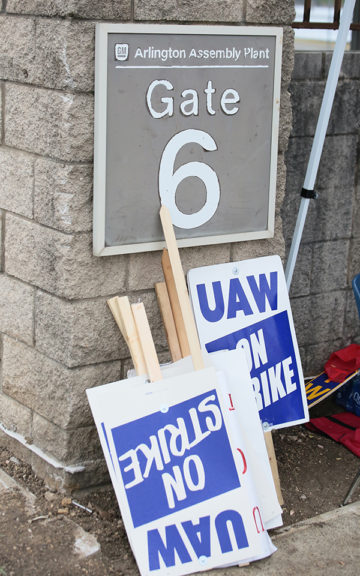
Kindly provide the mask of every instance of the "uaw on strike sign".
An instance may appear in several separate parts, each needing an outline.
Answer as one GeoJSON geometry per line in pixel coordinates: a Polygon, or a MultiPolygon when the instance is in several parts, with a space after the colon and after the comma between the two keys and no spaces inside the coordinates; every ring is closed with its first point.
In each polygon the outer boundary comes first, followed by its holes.
{"type": "Polygon", "coordinates": [[[187,246],[271,237],[273,232],[275,197],[281,66],[282,32],[280,28],[252,27],[143,25],[125,24],[98,24],[96,32],[95,94],[94,207],[94,251],[97,256],[162,249],[163,235],[158,215],[161,203],[169,208],[179,246],[187,246]]]}
{"type": "Polygon", "coordinates": [[[130,543],[142,575],[157,575],[178,576],[226,565],[246,562],[266,557],[275,550],[264,527],[261,510],[246,463],[245,446],[239,430],[231,424],[228,395],[217,380],[215,368],[209,368],[149,383],[145,377],[137,377],[86,390],[130,543]]]}
{"type": "Polygon", "coordinates": [[[278,255],[262,258],[198,268],[189,271],[188,276],[189,288],[201,344],[209,353],[221,350],[243,348],[246,353],[260,417],[265,429],[279,428],[308,421],[308,410],[301,364],[282,264],[278,255]]]}

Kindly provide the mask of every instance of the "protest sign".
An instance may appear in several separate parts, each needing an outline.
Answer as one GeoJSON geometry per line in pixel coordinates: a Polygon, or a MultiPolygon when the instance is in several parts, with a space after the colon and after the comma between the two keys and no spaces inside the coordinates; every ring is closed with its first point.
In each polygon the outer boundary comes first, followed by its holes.
{"type": "Polygon", "coordinates": [[[198,268],[189,271],[188,276],[189,289],[201,344],[209,352],[228,349],[243,348],[246,354],[261,420],[265,430],[299,424],[308,420],[308,411],[301,364],[282,264],[278,256],[268,257],[198,268]]]}
{"type": "Polygon", "coordinates": [[[238,434],[233,431],[225,398],[213,368],[202,370],[149,383],[142,376],[88,390],[88,397],[99,434],[129,539],[141,573],[179,575],[249,561],[267,556],[275,550],[266,532],[250,475],[244,467],[245,447],[238,434]]]}

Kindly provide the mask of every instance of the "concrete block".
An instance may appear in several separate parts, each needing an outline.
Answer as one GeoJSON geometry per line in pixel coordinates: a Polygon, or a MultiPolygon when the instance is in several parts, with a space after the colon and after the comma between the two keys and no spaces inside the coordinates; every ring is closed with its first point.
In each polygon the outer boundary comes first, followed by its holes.
{"type": "Polygon", "coordinates": [[[34,412],[33,421],[33,443],[47,454],[53,456],[62,463],[68,465],[74,464],[83,461],[100,458],[102,452],[97,432],[96,427],[92,426],[70,430],[64,430],[34,412]]]}
{"type": "Polygon", "coordinates": [[[9,396],[23,405],[35,411],[46,419],[63,428],[73,428],[91,425],[93,421],[88,404],[85,389],[119,380],[120,362],[111,362],[73,369],[69,369],[45,356],[33,348],[27,346],[5,335],[3,345],[2,376],[2,391],[9,396]]]}
{"type": "MultiPolygon", "coordinates": [[[[360,337],[360,322],[359,313],[352,288],[347,289],[346,302],[345,322],[344,331],[344,338],[349,342],[357,342],[360,337]]],[[[349,286],[352,284],[350,279],[349,286]]]]}
{"type": "Polygon", "coordinates": [[[78,301],[72,303],[38,291],[36,301],[36,319],[35,324],[36,346],[39,351],[69,367],[72,367],[110,361],[126,357],[129,353],[126,345],[107,305],[105,299],[78,301]]]}
{"type": "Polygon", "coordinates": [[[289,138],[291,132],[292,126],[292,114],[291,99],[290,94],[287,90],[283,90],[281,95],[280,106],[279,136],[278,141],[278,147],[279,153],[284,154],[287,150],[289,138]]]}
{"type": "Polygon", "coordinates": [[[127,20],[131,18],[131,0],[101,0],[101,2],[90,2],[87,0],[8,0],[6,7],[7,13],[26,14],[31,14],[45,16],[56,16],[78,18],[85,18],[101,20],[114,19],[127,20]]]}
{"type": "MultiPolygon", "coordinates": [[[[360,77],[360,55],[358,51],[345,51],[342,63],[340,74],[340,79],[348,78],[359,79],[360,77]]],[[[332,52],[324,52],[324,72],[326,77],[328,76],[329,70],[331,64],[332,56],[332,52]]]]}
{"type": "Polygon", "coordinates": [[[303,366],[304,375],[310,376],[314,376],[320,373],[324,370],[324,366],[330,355],[333,352],[344,347],[345,343],[342,339],[330,339],[330,340],[309,346],[306,347],[306,352],[305,359],[303,366]]]}
{"type": "MultiPolygon", "coordinates": [[[[325,81],[317,82],[309,80],[301,82],[292,82],[290,90],[292,95],[292,101],[294,117],[292,134],[295,136],[313,136],[315,131],[325,88],[325,81]]],[[[346,81],[344,80],[339,82],[336,92],[329,122],[327,134],[350,134],[358,130],[360,121],[357,112],[357,105],[360,95],[360,81],[346,81]]]]}
{"type": "Polygon", "coordinates": [[[3,14],[0,17],[0,32],[1,44],[0,67],[0,78],[6,80],[24,82],[31,82],[33,78],[35,59],[35,19],[14,17],[3,14]]]}
{"type": "Polygon", "coordinates": [[[7,214],[6,223],[5,250],[5,266],[8,273],[56,295],[71,299],[76,298],[89,298],[124,292],[127,271],[126,266],[127,256],[100,258],[92,255],[92,239],[90,234],[68,235],[20,218],[7,214]]]}
{"type": "MultiPolygon", "coordinates": [[[[164,280],[161,264],[161,258],[162,252],[148,253],[136,254],[130,255],[129,264],[129,282],[128,286],[129,290],[148,289],[153,289],[156,282],[160,282],[164,280]]],[[[204,246],[180,249],[180,258],[185,275],[189,269],[200,266],[211,265],[224,262],[229,261],[230,257],[230,244],[222,244],[218,245],[204,246]]]]}
{"type": "Polygon", "coordinates": [[[360,186],[359,182],[356,186],[355,191],[354,213],[352,228],[352,236],[355,238],[360,238],[360,224],[359,226],[360,220],[360,186]]]}
{"type": "Polygon", "coordinates": [[[312,256],[313,248],[311,244],[301,244],[297,258],[292,281],[290,293],[291,297],[305,296],[310,294],[310,285],[312,274],[312,256]]]}
{"type": "Polygon", "coordinates": [[[92,231],[92,166],[59,163],[46,159],[38,159],[35,163],[34,217],[38,222],[64,232],[70,233],[92,231]]]}
{"type": "Polygon", "coordinates": [[[50,88],[75,91],[90,92],[94,90],[95,33],[95,23],[52,19],[37,19],[36,28],[36,46],[35,59],[36,67],[34,71],[33,83],[50,88]]]}
{"type": "Polygon", "coordinates": [[[293,29],[290,27],[283,27],[283,38],[282,59],[281,74],[282,90],[288,90],[290,82],[292,78],[293,74],[294,62],[295,55],[294,50],[294,38],[295,34],[293,29]]]}
{"type": "Polygon", "coordinates": [[[309,80],[305,80],[302,82],[292,82],[290,86],[293,114],[292,136],[313,136],[315,132],[325,86],[325,81],[316,82],[309,80]]]}
{"type": "Polygon", "coordinates": [[[333,339],[338,339],[342,338],[344,322],[344,317],[346,298],[346,293],[343,291],[326,292],[326,297],[322,294],[313,295],[291,299],[292,310],[298,342],[300,346],[306,346],[333,339]]]}
{"type": "Polygon", "coordinates": [[[220,3],[213,0],[200,0],[195,3],[190,0],[166,0],[160,4],[157,0],[134,0],[134,19],[137,20],[192,21],[215,22],[232,22],[237,23],[244,20],[245,1],[241,0],[234,2],[231,0],[224,0],[220,3]]]}
{"type": "Polygon", "coordinates": [[[33,343],[34,317],[34,288],[2,273],[0,276],[0,331],[31,345],[33,343]]]}
{"type": "Polygon", "coordinates": [[[312,52],[296,51],[295,54],[293,73],[292,77],[293,81],[298,80],[321,80],[323,77],[323,54],[321,51],[317,52],[312,52]]]}
{"type": "Polygon", "coordinates": [[[251,241],[236,243],[232,245],[232,261],[239,261],[253,258],[257,258],[277,254],[283,259],[285,254],[285,246],[283,236],[281,219],[277,218],[275,221],[275,230],[273,238],[254,241],[251,241]]]}
{"type": "Polygon", "coordinates": [[[294,3],[275,0],[267,0],[265,3],[264,0],[248,0],[246,8],[246,24],[269,24],[273,25],[280,24],[286,24],[291,25],[295,18],[295,12],[294,3]]]}
{"type": "MultiPolygon", "coordinates": [[[[0,133],[0,144],[4,143],[3,142],[3,130],[2,128],[3,124],[3,120],[2,105],[0,108],[0,124],[1,128],[0,133]]],[[[2,103],[2,99],[3,89],[1,83],[0,86],[0,95],[1,101],[2,103]]]]}
{"type": "Polygon", "coordinates": [[[0,392],[0,422],[8,431],[18,433],[27,439],[31,439],[32,425],[32,411],[28,408],[4,393],[0,392]]]}
{"type": "Polygon", "coordinates": [[[5,143],[9,146],[66,161],[91,161],[93,153],[93,96],[84,94],[74,94],[42,89],[18,84],[7,83],[6,87],[5,102],[5,143]]]}
{"type": "Polygon", "coordinates": [[[350,241],[338,240],[337,241],[313,243],[313,263],[311,283],[311,293],[325,293],[332,290],[338,290],[346,288],[347,284],[347,271],[349,247],[350,241]]]}
{"type": "Polygon", "coordinates": [[[3,261],[3,251],[4,253],[3,246],[3,232],[2,234],[3,226],[3,222],[4,214],[1,209],[0,212],[0,272],[3,271],[4,266],[3,261]]]}
{"type": "Polygon", "coordinates": [[[350,245],[350,252],[348,269],[349,279],[349,283],[351,282],[354,276],[360,273],[360,238],[352,238],[350,245]]]}
{"type": "MultiPolygon", "coordinates": [[[[327,240],[351,237],[353,222],[354,194],[354,175],[356,163],[356,140],[352,135],[345,136],[327,137],[324,148],[315,188],[320,194],[318,200],[310,201],[303,237],[304,242],[327,240]]],[[[307,138],[290,138],[287,156],[287,187],[281,213],[283,218],[285,239],[290,240],[293,234],[300,201],[300,193],[303,186],[312,140],[307,138]]]]}
{"type": "Polygon", "coordinates": [[[0,206],[4,209],[24,216],[28,218],[33,218],[33,200],[34,178],[34,157],[26,153],[2,147],[0,150],[0,206]]]}

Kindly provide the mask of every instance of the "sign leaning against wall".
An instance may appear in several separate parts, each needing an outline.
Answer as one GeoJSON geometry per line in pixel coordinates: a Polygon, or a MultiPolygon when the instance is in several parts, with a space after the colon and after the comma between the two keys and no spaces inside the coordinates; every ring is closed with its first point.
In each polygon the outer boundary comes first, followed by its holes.
{"type": "Polygon", "coordinates": [[[282,29],[263,27],[188,26],[116,24],[97,24],[96,37],[94,200],[94,253],[99,256],[161,249],[164,245],[159,216],[160,205],[165,203],[169,208],[180,247],[265,238],[273,236],[276,183],[277,148],[280,98],[282,29]]]}

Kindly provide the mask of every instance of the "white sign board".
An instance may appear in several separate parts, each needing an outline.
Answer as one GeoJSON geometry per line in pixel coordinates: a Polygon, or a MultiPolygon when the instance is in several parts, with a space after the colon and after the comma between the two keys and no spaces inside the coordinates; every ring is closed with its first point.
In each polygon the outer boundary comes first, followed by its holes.
{"type": "Polygon", "coordinates": [[[173,576],[264,558],[275,550],[265,530],[250,474],[245,468],[246,448],[239,432],[229,419],[229,399],[219,383],[213,368],[203,370],[150,383],[139,377],[88,390],[88,396],[120,507],[129,540],[142,575],[159,574],[173,576]]]}
{"type": "Polygon", "coordinates": [[[158,215],[160,205],[165,204],[169,208],[180,247],[269,237],[273,235],[275,202],[282,45],[282,29],[265,27],[193,26],[114,24],[98,24],[96,32],[95,135],[94,166],[94,254],[107,255],[160,249],[165,245],[158,215]]]}
{"type": "Polygon", "coordinates": [[[201,345],[209,352],[242,347],[246,353],[260,416],[265,430],[269,430],[302,423],[309,419],[302,369],[282,263],[278,256],[268,257],[198,268],[189,271],[188,278],[189,288],[201,345]]]}

